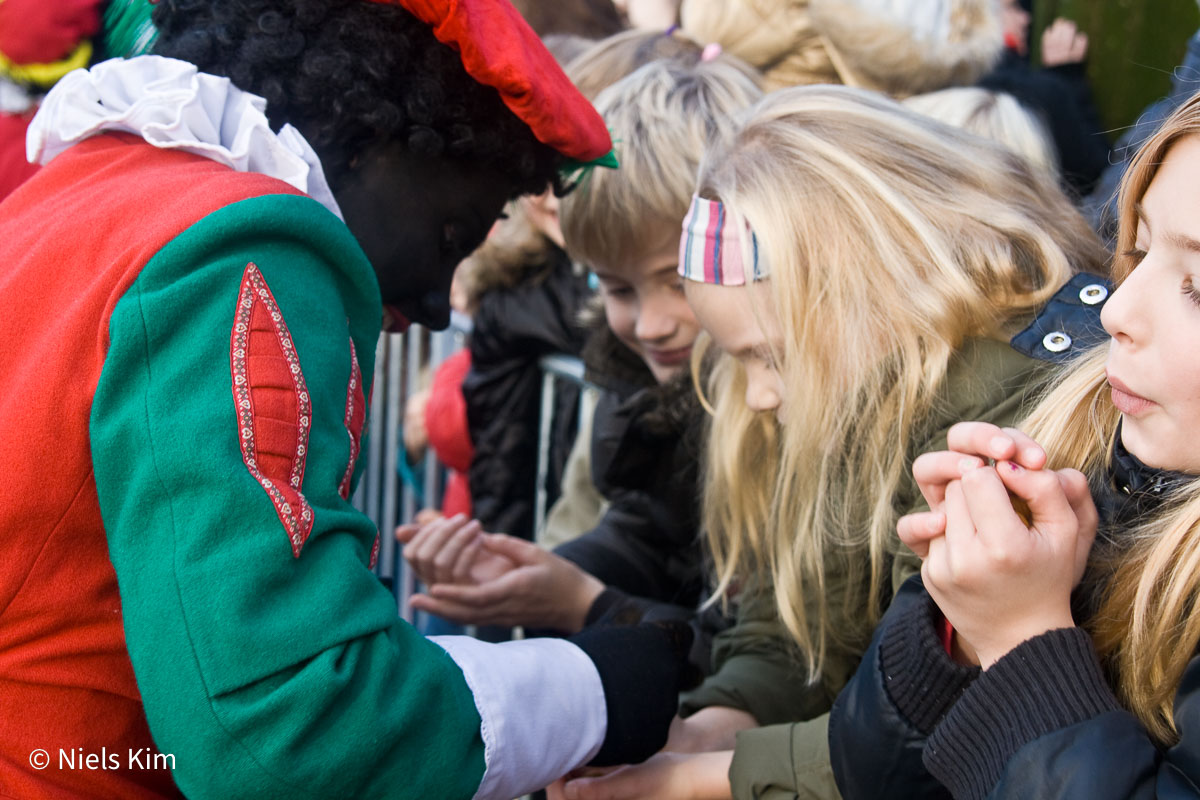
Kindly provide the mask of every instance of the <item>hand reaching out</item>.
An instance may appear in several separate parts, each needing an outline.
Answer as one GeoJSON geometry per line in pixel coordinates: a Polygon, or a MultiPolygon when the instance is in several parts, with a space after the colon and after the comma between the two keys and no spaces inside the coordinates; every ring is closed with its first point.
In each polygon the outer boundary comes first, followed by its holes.
{"type": "Polygon", "coordinates": [[[479,523],[459,515],[423,526],[403,525],[395,531],[398,541],[405,542],[404,557],[429,588],[427,594],[415,594],[411,599],[412,608],[463,624],[521,625],[531,627],[549,627],[572,634],[582,629],[589,608],[605,587],[601,582],[572,563],[525,540],[501,534],[484,534],[479,523]]]}
{"type": "Polygon", "coordinates": [[[708,706],[685,718],[676,717],[672,723],[664,750],[670,752],[695,753],[734,749],[736,734],[740,731],[759,726],[757,720],[746,711],[726,706],[708,706]]]}
{"type": "Polygon", "coordinates": [[[1088,36],[1079,30],[1075,23],[1063,18],[1057,18],[1044,32],[1041,39],[1042,59],[1043,66],[1050,67],[1081,63],[1086,60],[1089,44],[1088,36]]]}
{"type": "Polygon", "coordinates": [[[480,584],[494,579],[516,568],[517,564],[502,554],[484,548],[481,524],[476,520],[468,520],[463,514],[447,518],[437,518],[424,524],[408,524],[399,526],[395,532],[396,540],[404,545],[403,555],[419,579],[428,586],[442,583],[457,584],[480,584]]]}

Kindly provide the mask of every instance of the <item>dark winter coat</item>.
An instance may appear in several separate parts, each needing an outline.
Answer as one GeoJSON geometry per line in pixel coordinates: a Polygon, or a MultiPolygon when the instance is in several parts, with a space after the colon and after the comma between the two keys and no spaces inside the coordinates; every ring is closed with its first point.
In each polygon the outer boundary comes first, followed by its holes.
{"type": "Polygon", "coordinates": [[[660,387],[638,356],[628,349],[604,326],[593,334],[585,352],[588,379],[600,389],[592,430],[591,469],[595,487],[611,504],[597,525],[590,531],[557,547],[555,552],[573,562],[608,585],[627,594],[686,607],[689,616],[700,600],[703,586],[702,548],[698,540],[700,497],[699,470],[704,413],[696,397],[688,370],[660,387]]]}
{"type": "Polygon", "coordinates": [[[1089,798],[1197,798],[1200,792],[1200,657],[1193,658],[1185,672],[1173,705],[1180,743],[1162,752],[1134,716],[1121,707],[1110,687],[1087,632],[1077,627],[1050,631],[1020,644],[985,672],[952,662],[939,637],[943,616],[916,576],[897,595],[853,680],[835,703],[828,728],[831,757],[839,789],[846,800],[901,798],[1089,798]]]}
{"type": "Polygon", "coordinates": [[[978,83],[983,88],[1010,94],[1041,118],[1054,145],[1063,181],[1075,197],[1082,197],[1090,193],[1108,163],[1109,144],[1088,83],[1086,66],[1082,64],[1071,64],[1045,69],[1030,69],[1029,64],[1010,49],[994,71],[978,83]]]}
{"type": "MultiPolygon", "coordinates": [[[[470,347],[473,366],[463,383],[470,434],[476,451],[468,475],[474,514],[486,530],[531,539],[533,535],[542,376],[537,361],[548,354],[580,355],[586,334],[577,321],[579,310],[590,293],[584,276],[577,274],[563,250],[552,248],[550,269],[543,277],[510,287],[483,292],[474,316],[470,347]]],[[[576,430],[579,389],[566,382],[560,382],[555,406],[550,455],[549,500],[557,496],[558,481],[576,430]]]]}

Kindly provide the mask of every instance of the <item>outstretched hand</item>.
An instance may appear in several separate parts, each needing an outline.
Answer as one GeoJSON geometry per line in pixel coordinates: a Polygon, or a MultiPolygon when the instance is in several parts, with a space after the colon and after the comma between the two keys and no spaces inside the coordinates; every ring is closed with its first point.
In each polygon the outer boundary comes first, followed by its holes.
{"type": "Polygon", "coordinates": [[[470,520],[460,514],[447,518],[436,518],[431,522],[401,525],[395,531],[396,540],[404,545],[403,556],[420,581],[429,586],[442,583],[455,584],[478,584],[490,581],[516,568],[515,562],[501,554],[484,548],[482,526],[477,520],[470,520]]]}
{"type": "Polygon", "coordinates": [[[902,539],[924,558],[922,574],[926,587],[958,634],[972,645],[985,669],[1021,642],[1052,629],[1073,626],[1069,595],[1081,579],[1099,520],[1083,474],[1075,470],[1044,470],[1045,452],[1029,438],[1011,429],[1002,430],[983,423],[967,423],[951,429],[950,450],[924,455],[914,465],[914,473],[933,511],[904,517],[897,528],[902,539]],[[1014,506],[1023,504],[1028,507],[1028,522],[1014,506]],[[983,464],[983,457],[999,458],[994,466],[983,464]]]}
{"type": "Polygon", "coordinates": [[[449,567],[450,580],[429,582],[428,593],[412,595],[412,608],[463,624],[545,627],[573,633],[582,629],[588,610],[604,588],[604,584],[572,563],[525,540],[501,534],[489,534],[464,532],[468,526],[464,524],[446,537],[453,544],[455,566],[468,559],[473,565],[466,580],[460,578],[462,569],[449,567]],[[458,541],[456,535],[472,540],[465,544],[458,541]]]}

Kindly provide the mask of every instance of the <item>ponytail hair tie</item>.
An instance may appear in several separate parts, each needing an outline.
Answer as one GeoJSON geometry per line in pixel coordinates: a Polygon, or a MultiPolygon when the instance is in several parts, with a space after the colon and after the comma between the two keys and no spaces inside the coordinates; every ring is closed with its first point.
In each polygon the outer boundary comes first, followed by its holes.
{"type": "Polygon", "coordinates": [[[703,62],[708,62],[714,60],[722,54],[723,48],[719,42],[711,42],[703,48],[700,59],[703,62]]]}

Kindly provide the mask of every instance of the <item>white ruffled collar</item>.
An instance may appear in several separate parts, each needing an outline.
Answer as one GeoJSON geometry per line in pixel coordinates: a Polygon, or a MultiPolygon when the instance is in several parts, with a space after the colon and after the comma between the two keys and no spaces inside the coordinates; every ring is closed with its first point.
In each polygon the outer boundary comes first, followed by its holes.
{"type": "Polygon", "coordinates": [[[114,59],[66,74],[46,95],[30,126],[27,138],[28,161],[44,165],[75,143],[106,130],[137,134],[156,147],[181,150],[209,158],[239,171],[261,173],[283,181],[312,197],[341,218],[341,212],[327,183],[318,156],[296,128],[285,124],[277,133],[272,131],[265,115],[266,100],[239,89],[226,78],[200,73],[192,63],[156,56],[141,56],[130,59],[114,59]]]}

